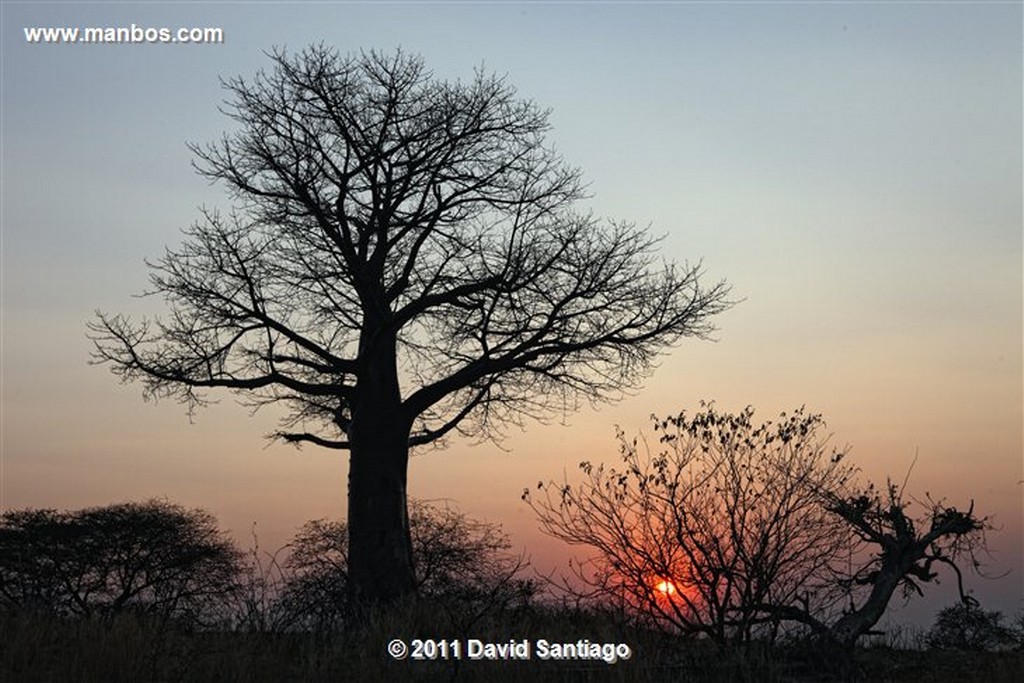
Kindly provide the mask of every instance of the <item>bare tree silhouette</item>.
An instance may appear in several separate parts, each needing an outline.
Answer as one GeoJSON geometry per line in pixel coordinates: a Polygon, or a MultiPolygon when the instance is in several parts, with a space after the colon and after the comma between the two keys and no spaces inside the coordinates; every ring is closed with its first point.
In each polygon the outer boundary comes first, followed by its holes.
{"type": "Polygon", "coordinates": [[[349,450],[350,585],[356,597],[389,599],[415,591],[406,499],[406,474],[410,447],[436,443],[452,433],[500,439],[503,427],[590,402],[614,399],[648,373],[657,355],[686,336],[705,337],[712,328],[710,318],[728,306],[726,285],[700,286],[701,268],[660,263],[655,239],[629,223],[609,223],[573,209],[584,193],[579,175],[545,141],[548,114],[517,95],[503,79],[479,73],[470,83],[435,81],[417,57],[372,53],[346,58],[321,45],[294,55],[274,52],[272,70],[225,83],[231,98],[224,111],[239,127],[216,144],[194,147],[199,173],[226,184],[237,207],[227,216],[206,209],[181,246],[151,264],[152,293],[166,299],[168,315],[139,322],[100,313],[90,326],[97,362],[108,364],[124,380],[140,380],[149,396],[178,398],[192,408],[203,403],[206,388],[237,390],[254,407],[276,404],[287,410],[277,439],[349,450]]]}

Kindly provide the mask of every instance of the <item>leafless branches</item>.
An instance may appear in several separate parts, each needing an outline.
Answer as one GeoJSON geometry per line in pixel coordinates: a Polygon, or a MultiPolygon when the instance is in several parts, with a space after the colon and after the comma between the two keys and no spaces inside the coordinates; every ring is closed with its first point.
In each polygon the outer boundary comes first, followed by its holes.
{"type": "Polygon", "coordinates": [[[577,485],[541,485],[544,496],[526,495],[547,534],[597,551],[579,576],[603,594],[628,603],[637,615],[684,633],[706,635],[718,641],[744,641],[778,626],[780,620],[760,606],[836,600],[825,581],[834,562],[847,555],[848,541],[839,521],[821,506],[817,491],[842,487],[855,471],[844,462],[844,452],[830,448],[820,433],[821,417],[798,412],[775,423],[754,425],[752,408],[735,415],[718,413],[711,405],[692,417],[683,414],[654,422],[662,450],[653,455],[646,444],[619,434],[622,465],[619,469],[581,463],[585,479],[577,485]]]}
{"type": "Polygon", "coordinates": [[[322,46],[296,54],[272,53],[273,69],[250,80],[228,79],[225,112],[239,127],[212,145],[193,145],[198,172],[226,185],[236,205],[229,217],[208,209],[185,234],[185,243],[151,264],[151,294],[165,298],[168,315],[138,322],[100,313],[91,326],[95,361],[108,364],[123,380],[141,381],[149,395],[175,397],[193,407],[202,403],[206,389],[221,387],[237,391],[255,406],[278,402],[288,408],[279,438],[347,449],[353,401],[374,372],[374,344],[390,345],[402,376],[401,409],[413,445],[430,443],[454,431],[483,438],[499,436],[502,425],[589,400],[612,399],[650,371],[654,357],[684,336],[707,336],[711,317],[728,306],[726,285],[700,286],[701,268],[660,263],[656,241],[628,223],[607,223],[572,208],[584,195],[579,174],[544,142],[548,116],[501,79],[480,73],[469,83],[435,81],[417,57],[371,53],[347,59],[322,46]]]}
{"type": "MultiPolygon", "coordinates": [[[[430,601],[436,609],[443,610],[451,623],[466,628],[486,616],[520,608],[528,604],[537,589],[534,582],[520,576],[529,563],[523,556],[510,553],[511,542],[498,525],[472,519],[450,507],[413,500],[410,504],[410,529],[416,565],[416,581],[419,597],[430,601]]],[[[287,628],[300,628],[323,632],[341,627],[350,616],[347,585],[349,579],[347,527],[344,522],[316,520],[306,523],[287,547],[288,556],[280,570],[284,578],[276,608],[279,622],[287,628]]]]}

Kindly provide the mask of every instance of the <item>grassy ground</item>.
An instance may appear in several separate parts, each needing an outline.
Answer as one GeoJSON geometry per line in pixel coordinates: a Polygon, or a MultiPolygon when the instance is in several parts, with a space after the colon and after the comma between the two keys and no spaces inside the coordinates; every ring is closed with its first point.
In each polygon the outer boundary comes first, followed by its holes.
{"type": "Polygon", "coordinates": [[[936,652],[875,647],[858,650],[851,661],[811,649],[723,652],[703,642],[685,642],[566,611],[532,610],[494,621],[461,626],[426,609],[420,608],[367,618],[358,633],[323,635],[239,632],[186,632],[132,616],[108,621],[73,621],[40,616],[7,615],[0,618],[0,680],[14,682],[135,682],[222,681],[226,682],[353,681],[507,681],[624,682],[815,681],[980,681],[998,683],[1024,680],[1021,652],[982,653],[936,652]],[[408,643],[414,638],[459,639],[463,647],[468,637],[493,642],[546,639],[553,642],[574,642],[583,637],[593,642],[627,643],[632,657],[612,664],[600,660],[567,662],[538,661],[534,645],[530,661],[473,661],[453,658],[430,661],[395,660],[386,653],[387,642],[399,637],[408,643]]]}

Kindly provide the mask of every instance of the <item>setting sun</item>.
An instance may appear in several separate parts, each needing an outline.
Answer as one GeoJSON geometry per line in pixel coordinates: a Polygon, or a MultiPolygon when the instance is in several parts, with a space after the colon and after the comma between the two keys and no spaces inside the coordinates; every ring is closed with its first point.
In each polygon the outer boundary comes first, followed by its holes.
{"type": "Polygon", "coordinates": [[[655,586],[656,590],[666,596],[672,596],[677,592],[677,588],[672,581],[665,579],[661,579],[655,586]]]}

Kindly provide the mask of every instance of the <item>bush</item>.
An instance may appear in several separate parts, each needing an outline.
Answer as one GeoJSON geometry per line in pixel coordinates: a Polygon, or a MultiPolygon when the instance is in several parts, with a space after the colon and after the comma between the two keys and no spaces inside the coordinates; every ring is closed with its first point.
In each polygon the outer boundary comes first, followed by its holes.
{"type": "Polygon", "coordinates": [[[950,650],[989,651],[1013,645],[1015,640],[1013,630],[1002,624],[1003,615],[999,612],[983,610],[974,600],[968,600],[943,609],[938,613],[935,622],[924,638],[926,643],[930,649],[950,650]]]}

